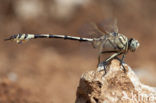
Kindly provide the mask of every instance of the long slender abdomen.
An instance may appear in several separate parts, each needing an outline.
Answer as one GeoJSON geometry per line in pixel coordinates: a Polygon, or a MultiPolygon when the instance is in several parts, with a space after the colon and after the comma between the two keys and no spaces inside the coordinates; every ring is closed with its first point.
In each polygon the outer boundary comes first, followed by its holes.
{"type": "Polygon", "coordinates": [[[18,43],[23,42],[21,41],[27,40],[41,38],[58,38],[72,40],[82,41],[85,42],[83,41],[91,42],[94,40],[90,38],[84,38],[72,36],[61,35],[57,35],[45,34],[17,34],[12,36],[11,36],[8,38],[4,40],[12,40],[12,39],[16,41],[18,43]]]}

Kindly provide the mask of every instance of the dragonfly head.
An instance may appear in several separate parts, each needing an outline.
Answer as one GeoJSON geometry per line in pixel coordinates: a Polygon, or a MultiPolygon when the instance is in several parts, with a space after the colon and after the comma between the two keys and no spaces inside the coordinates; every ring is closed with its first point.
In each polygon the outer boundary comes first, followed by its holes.
{"type": "Polygon", "coordinates": [[[138,40],[132,38],[130,39],[129,40],[129,50],[132,52],[136,51],[136,50],[140,45],[138,41],[138,40]]]}

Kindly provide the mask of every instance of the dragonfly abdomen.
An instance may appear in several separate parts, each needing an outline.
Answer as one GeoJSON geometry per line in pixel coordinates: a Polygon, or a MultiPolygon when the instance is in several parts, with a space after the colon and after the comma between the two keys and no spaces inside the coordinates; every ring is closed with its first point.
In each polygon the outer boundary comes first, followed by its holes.
{"type": "Polygon", "coordinates": [[[86,41],[91,42],[94,40],[90,38],[84,38],[72,36],[63,35],[59,35],[45,34],[18,34],[14,35],[4,40],[14,40],[18,43],[20,43],[25,40],[35,39],[40,38],[58,38],[71,40],[84,41],[82,42],[86,41]]]}

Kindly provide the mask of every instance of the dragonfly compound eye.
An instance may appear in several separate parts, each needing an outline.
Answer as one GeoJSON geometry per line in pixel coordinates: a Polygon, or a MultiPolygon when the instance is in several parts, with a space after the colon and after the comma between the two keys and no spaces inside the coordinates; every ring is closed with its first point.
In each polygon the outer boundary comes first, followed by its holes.
{"type": "Polygon", "coordinates": [[[134,52],[140,45],[138,41],[139,40],[131,39],[129,43],[130,43],[129,46],[130,51],[134,52]]]}

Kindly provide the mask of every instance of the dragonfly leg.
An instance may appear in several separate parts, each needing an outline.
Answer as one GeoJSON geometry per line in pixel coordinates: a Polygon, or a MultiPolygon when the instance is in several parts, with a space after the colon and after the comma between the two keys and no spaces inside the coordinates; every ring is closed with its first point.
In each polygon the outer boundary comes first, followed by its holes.
{"type": "Polygon", "coordinates": [[[104,74],[103,74],[104,76],[107,72],[107,70],[106,70],[108,62],[103,61],[103,62],[99,64],[98,71],[99,72],[104,70],[104,74]]]}
{"type": "Polygon", "coordinates": [[[125,54],[123,54],[121,59],[117,57],[115,58],[118,59],[120,62],[120,64],[123,68],[123,70],[126,74],[126,70],[123,64],[124,62],[125,54]]]}
{"type": "Polygon", "coordinates": [[[106,68],[108,63],[114,58],[122,54],[120,53],[114,53],[113,55],[106,59],[103,63],[105,73],[104,76],[107,72],[106,68]]]}
{"type": "Polygon", "coordinates": [[[101,54],[110,53],[116,53],[116,51],[104,51],[100,52],[98,57],[98,61],[97,68],[99,66],[100,62],[100,58],[101,54]]]}
{"type": "Polygon", "coordinates": [[[100,63],[100,58],[101,52],[98,57],[98,61],[97,68],[100,63]]]}
{"type": "Polygon", "coordinates": [[[102,54],[107,53],[116,53],[116,51],[102,51],[102,54]]]}
{"type": "Polygon", "coordinates": [[[108,62],[118,56],[122,54],[120,53],[114,53],[114,54],[105,60],[105,62],[108,62]]]}

